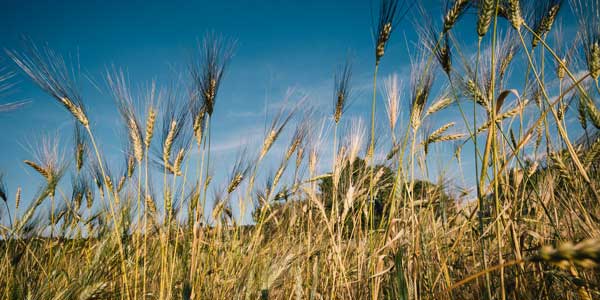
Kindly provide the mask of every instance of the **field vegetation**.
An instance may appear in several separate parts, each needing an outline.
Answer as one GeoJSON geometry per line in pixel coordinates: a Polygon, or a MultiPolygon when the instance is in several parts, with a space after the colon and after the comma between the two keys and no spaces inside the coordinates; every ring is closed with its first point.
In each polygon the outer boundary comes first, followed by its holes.
{"type": "MultiPolygon", "coordinates": [[[[341,64],[335,77],[328,116],[300,109],[306,105],[291,102],[273,117],[258,148],[240,152],[238,159],[229,163],[226,182],[213,182],[214,151],[211,146],[214,107],[229,104],[219,100],[219,89],[234,58],[235,43],[216,34],[207,34],[199,44],[194,58],[182,72],[187,81],[179,87],[162,87],[151,81],[139,93],[122,70],[113,66],[103,76],[114,99],[127,141],[121,165],[107,160],[94,133],[94,111],[86,109],[86,96],[79,90],[77,68],[50,48],[35,46],[6,50],[6,57],[73,117],[73,139],[67,144],[49,138],[36,144],[32,157],[22,162],[42,184],[38,188],[30,182],[9,191],[0,175],[0,197],[3,210],[0,232],[0,294],[3,299],[512,299],[600,299],[600,138],[599,84],[600,70],[600,0],[448,0],[441,5],[442,15],[434,17],[418,2],[398,0],[374,0],[373,57],[363,58],[373,65],[372,99],[362,99],[353,93],[352,63],[341,64]],[[384,78],[377,72],[389,54],[386,47],[400,29],[400,21],[419,33],[405,86],[394,74],[384,78]],[[366,121],[345,119],[350,101],[364,101],[372,106],[364,115],[366,121]],[[575,15],[577,35],[564,35],[560,17],[564,14],[575,15]],[[451,149],[453,160],[431,170],[441,160],[434,149],[451,149]],[[275,143],[282,145],[281,162],[271,162],[275,143]],[[36,191],[34,199],[20,199],[24,190],[36,191]],[[438,125],[441,115],[452,117],[453,121],[438,125]],[[464,157],[474,157],[475,165],[463,165],[464,157]],[[471,31],[453,33],[458,24],[471,31]],[[384,109],[386,118],[378,120],[376,111],[384,109]],[[464,35],[475,38],[475,44],[461,40],[464,35]],[[467,175],[473,187],[461,185],[467,175]]],[[[0,76],[0,95],[10,91],[15,74],[4,67],[0,76]]],[[[22,107],[23,101],[0,105],[2,115],[22,107]]]]}

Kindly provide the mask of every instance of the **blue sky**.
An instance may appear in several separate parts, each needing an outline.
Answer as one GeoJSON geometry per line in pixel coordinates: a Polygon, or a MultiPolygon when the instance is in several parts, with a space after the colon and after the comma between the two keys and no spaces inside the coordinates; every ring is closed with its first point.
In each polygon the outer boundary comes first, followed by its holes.
{"type": "MultiPolygon", "coordinates": [[[[356,0],[344,1],[321,0],[257,1],[28,1],[4,0],[0,12],[0,48],[23,49],[22,37],[27,37],[37,44],[45,44],[65,56],[78,56],[83,73],[99,84],[103,91],[97,91],[86,80],[82,80],[83,98],[103,151],[119,161],[122,148],[122,133],[114,101],[107,92],[104,78],[107,68],[113,65],[125,69],[132,84],[142,84],[156,78],[159,84],[169,82],[186,71],[186,65],[198,41],[206,32],[213,31],[225,37],[237,40],[237,49],[226,74],[218,96],[214,115],[213,128],[216,166],[230,166],[239,146],[262,138],[265,121],[265,103],[270,111],[275,111],[289,89],[293,89],[297,94],[288,101],[295,102],[301,94],[306,96],[308,103],[324,114],[331,112],[332,79],[336,68],[349,56],[353,59],[353,73],[354,99],[347,118],[363,117],[368,120],[373,62],[373,41],[371,35],[371,7],[376,7],[377,1],[356,0]]],[[[68,141],[72,133],[72,118],[66,111],[23,76],[19,74],[17,90],[1,103],[27,98],[32,102],[22,109],[0,115],[0,126],[3,142],[0,151],[0,168],[6,175],[9,191],[13,194],[17,186],[29,187],[43,182],[21,162],[33,158],[26,145],[37,143],[43,135],[56,135],[68,141]]],[[[411,51],[416,43],[413,13],[405,19],[394,33],[382,63],[380,79],[396,71],[407,85],[411,51]]],[[[468,15],[454,31],[466,49],[474,49],[475,39],[461,37],[474,37],[474,15],[468,15]]],[[[439,18],[441,9],[440,0],[423,1],[424,7],[439,18]]],[[[453,109],[435,121],[441,123],[451,119],[461,123],[453,109]]],[[[451,145],[440,149],[442,161],[451,158],[451,145]]],[[[378,99],[379,120],[385,120],[383,102],[378,99]]],[[[15,68],[2,53],[1,64],[15,68]]],[[[473,168],[468,154],[464,160],[466,168],[473,168]]],[[[24,190],[25,199],[31,198],[33,191],[24,190]]],[[[440,72],[438,79],[445,80],[440,72]]]]}

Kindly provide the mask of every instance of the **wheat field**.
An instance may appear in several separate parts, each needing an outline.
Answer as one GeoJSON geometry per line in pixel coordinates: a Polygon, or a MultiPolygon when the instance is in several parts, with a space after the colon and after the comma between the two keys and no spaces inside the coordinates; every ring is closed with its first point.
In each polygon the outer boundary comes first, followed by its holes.
{"type": "MultiPolygon", "coordinates": [[[[27,160],[14,162],[29,170],[36,180],[9,189],[4,182],[10,174],[0,172],[0,199],[4,202],[0,222],[0,294],[3,299],[493,299],[600,299],[600,134],[600,84],[600,0],[442,0],[436,17],[418,1],[374,0],[372,57],[354,58],[372,64],[372,94],[356,96],[352,59],[338,65],[327,113],[308,109],[305,101],[290,102],[271,118],[256,149],[242,150],[235,160],[218,163],[211,141],[215,107],[229,105],[219,99],[219,91],[238,50],[235,41],[216,33],[206,33],[181,72],[186,84],[170,87],[151,82],[136,90],[123,70],[115,65],[101,76],[108,83],[104,93],[114,100],[126,145],[120,161],[112,162],[95,133],[98,118],[75,83],[78,69],[60,54],[36,41],[18,49],[6,49],[3,55],[15,72],[0,67],[0,95],[9,95],[15,76],[25,76],[47,94],[43,101],[55,101],[71,115],[73,135],[68,141],[51,137],[38,142],[27,160]],[[409,78],[380,75],[379,69],[393,53],[387,47],[398,35],[400,23],[418,33],[410,66],[409,78]],[[358,101],[369,104],[361,119],[346,117],[349,105],[358,101]],[[564,34],[561,13],[574,15],[576,34],[564,34]],[[453,168],[431,167],[441,160],[438,149],[450,150],[453,168]],[[215,166],[225,163],[226,180],[213,180],[215,166]],[[452,176],[471,182],[459,188],[452,176]],[[450,116],[451,121],[438,125],[440,116],[450,116]],[[35,196],[31,199],[21,199],[24,192],[35,196]],[[468,29],[455,34],[457,25],[468,29]],[[375,110],[385,111],[383,120],[375,110]],[[270,158],[275,150],[280,160],[270,158]],[[463,163],[468,156],[475,164],[463,163]]],[[[31,102],[13,101],[0,104],[0,114],[10,114],[31,102]]]]}

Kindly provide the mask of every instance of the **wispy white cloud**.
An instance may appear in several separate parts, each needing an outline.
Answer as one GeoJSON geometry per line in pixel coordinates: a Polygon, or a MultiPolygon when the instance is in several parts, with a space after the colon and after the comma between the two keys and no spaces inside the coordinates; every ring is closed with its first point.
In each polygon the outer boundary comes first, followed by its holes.
{"type": "Polygon", "coordinates": [[[234,129],[227,134],[219,136],[218,140],[211,146],[211,149],[217,152],[224,152],[228,151],[237,150],[246,146],[251,146],[261,139],[264,134],[263,131],[262,126],[251,126],[242,128],[234,129]]]}

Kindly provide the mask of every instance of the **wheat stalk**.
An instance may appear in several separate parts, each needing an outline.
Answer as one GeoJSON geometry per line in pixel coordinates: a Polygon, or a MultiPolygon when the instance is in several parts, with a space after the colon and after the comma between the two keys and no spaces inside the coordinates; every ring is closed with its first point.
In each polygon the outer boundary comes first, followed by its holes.
{"type": "Polygon", "coordinates": [[[86,207],[89,211],[92,208],[94,199],[93,192],[91,188],[90,190],[89,186],[86,192],[86,207]]]}
{"type": "Polygon", "coordinates": [[[538,22],[534,26],[534,32],[538,35],[533,37],[532,42],[532,47],[536,47],[539,42],[538,36],[542,36],[550,31],[555,20],[561,7],[562,0],[555,0],[549,1],[540,2],[549,7],[538,7],[538,11],[544,13],[538,22]]]}
{"type": "Polygon", "coordinates": [[[495,6],[496,0],[482,0],[478,2],[480,6],[478,17],[477,28],[477,32],[480,38],[486,35],[487,32],[491,23],[492,18],[495,12],[495,6]]]}
{"type": "Polygon", "coordinates": [[[429,142],[427,143],[431,143],[436,141],[449,129],[454,126],[455,126],[455,123],[453,121],[442,126],[430,134],[425,140],[429,142]]]}
{"type": "Polygon", "coordinates": [[[352,74],[351,65],[348,60],[342,69],[335,74],[334,79],[334,113],[333,115],[335,123],[338,124],[340,120],[342,115],[346,108],[350,92],[350,82],[352,74]]]}
{"type": "Polygon", "coordinates": [[[260,152],[258,158],[259,161],[262,160],[269,151],[274,142],[275,142],[295,112],[295,108],[294,110],[290,112],[287,116],[283,117],[283,110],[279,111],[279,112],[273,120],[269,129],[263,141],[263,144],[260,152]]]}
{"type": "Polygon", "coordinates": [[[600,42],[596,41],[596,42],[592,44],[590,48],[590,52],[588,60],[588,66],[590,73],[593,79],[594,77],[597,81],[600,76],[600,42]]]}
{"type": "MultiPolygon", "coordinates": [[[[120,193],[122,190],[126,182],[126,176],[121,176],[117,184],[117,190],[116,188],[117,193],[120,193]]],[[[112,185],[112,181],[110,184],[112,185]]]]}
{"type": "Polygon", "coordinates": [[[135,159],[134,155],[128,154],[126,158],[126,167],[127,165],[126,172],[126,176],[127,178],[131,178],[132,177],[135,170],[136,165],[135,163],[136,157],[135,159]]]}
{"type": "Polygon", "coordinates": [[[75,156],[76,168],[78,172],[81,171],[82,168],[84,164],[84,161],[87,150],[87,145],[80,127],[78,124],[75,124],[75,156]]]}
{"type": "Polygon", "coordinates": [[[164,164],[167,165],[169,164],[171,152],[173,144],[174,139],[176,134],[177,126],[177,122],[176,120],[172,120],[169,127],[163,146],[163,155],[162,159],[164,164]]]}
{"type": "Polygon", "coordinates": [[[451,105],[454,101],[454,99],[450,97],[441,97],[439,100],[430,105],[426,111],[425,116],[428,116],[433,114],[446,108],[451,105]]]}
{"type": "Polygon", "coordinates": [[[521,11],[520,2],[519,0],[508,0],[508,13],[510,22],[514,29],[519,30],[524,22],[521,11]]]}
{"type": "Polygon", "coordinates": [[[600,129],[600,112],[597,108],[593,102],[589,97],[585,97],[583,101],[587,114],[589,117],[593,125],[598,129],[600,129]]]}
{"type": "Polygon", "coordinates": [[[393,30],[397,23],[408,11],[412,5],[408,5],[404,0],[400,5],[400,0],[381,0],[379,10],[379,18],[373,35],[376,37],[375,57],[376,65],[379,65],[380,60],[384,55],[386,46],[391,36],[393,30]]]}
{"type": "Polygon", "coordinates": [[[132,117],[129,118],[128,126],[130,139],[132,143],[134,156],[138,163],[141,163],[144,153],[144,144],[139,127],[136,120],[132,117]]]}
{"type": "Polygon", "coordinates": [[[156,118],[156,112],[152,106],[148,109],[148,114],[146,122],[144,144],[146,149],[150,148],[151,141],[153,137],[156,118]]]}
{"type": "Polygon", "coordinates": [[[233,54],[235,43],[230,41],[224,40],[214,34],[206,34],[199,49],[200,55],[200,59],[192,64],[190,71],[194,85],[195,93],[200,96],[203,102],[203,106],[209,116],[212,115],[214,108],[219,87],[226,68],[233,54]]]}
{"type": "Polygon", "coordinates": [[[52,176],[51,171],[50,171],[46,169],[34,162],[29,160],[24,160],[23,162],[27,165],[29,166],[43,176],[47,181],[51,181],[52,180],[52,176]]]}
{"type": "Polygon", "coordinates": [[[591,144],[587,150],[587,152],[584,157],[583,161],[585,164],[586,168],[588,168],[600,158],[600,140],[596,140],[591,144]]]}
{"type": "Polygon", "coordinates": [[[181,171],[181,167],[184,159],[185,154],[185,150],[182,148],[181,148],[178,153],[176,157],[174,162],[173,167],[174,172],[173,172],[176,176],[180,176],[182,175],[181,171]]]}
{"type": "Polygon", "coordinates": [[[243,174],[239,173],[234,176],[234,177],[230,182],[227,188],[227,193],[229,194],[233,192],[240,184],[243,180],[244,178],[243,174]]]}
{"type": "Polygon", "coordinates": [[[64,59],[49,49],[44,48],[41,52],[35,45],[31,44],[28,52],[21,54],[6,50],[9,56],[36,84],[59,102],[86,128],[89,126],[89,121],[82,105],[75,81],[70,75],[73,73],[66,65],[64,59]]]}
{"type": "Polygon", "coordinates": [[[466,90],[470,97],[478,104],[485,108],[489,111],[489,102],[482,91],[478,84],[473,80],[472,79],[468,79],[465,83],[466,90]]]}
{"type": "Polygon", "coordinates": [[[202,142],[204,128],[205,118],[205,113],[202,109],[200,112],[196,113],[196,114],[193,121],[193,133],[196,140],[197,146],[200,147],[202,142]]]}
{"type": "Polygon", "coordinates": [[[22,191],[21,187],[18,187],[16,192],[15,199],[15,210],[18,210],[19,206],[20,206],[21,196],[22,191]]]}
{"type": "Polygon", "coordinates": [[[597,81],[600,76],[600,6],[600,1],[596,0],[588,0],[584,1],[578,0],[571,0],[571,5],[575,13],[576,19],[579,24],[579,30],[582,37],[583,48],[586,60],[591,77],[597,81]]]}
{"type": "Polygon", "coordinates": [[[400,102],[402,86],[402,83],[398,81],[398,74],[394,73],[384,80],[384,84],[385,104],[389,125],[392,132],[396,132],[395,131],[396,126],[400,112],[400,102]]]}
{"type": "Polygon", "coordinates": [[[459,18],[465,11],[470,3],[470,0],[455,0],[451,8],[447,12],[444,18],[444,27],[443,32],[445,33],[451,30],[459,18]]]}
{"type": "MultiPolygon", "coordinates": [[[[422,40],[427,50],[432,53],[441,67],[449,78],[451,76],[452,66],[452,56],[450,44],[450,33],[445,33],[442,37],[431,21],[426,21],[424,25],[420,25],[417,30],[418,35],[422,40]]],[[[421,7],[421,18],[425,20],[430,20],[431,16],[421,7]]]]}
{"type": "Polygon", "coordinates": [[[583,98],[580,98],[578,102],[578,119],[579,123],[582,128],[582,129],[587,130],[587,112],[586,105],[583,98]]]}
{"type": "Polygon", "coordinates": [[[83,110],[81,107],[76,105],[70,100],[66,97],[61,97],[59,100],[72,114],[84,127],[88,127],[89,123],[88,119],[83,110]]]}
{"type": "Polygon", "coordinates": [[[587,239],[576,244],[569,242],[563,243],[557,247],[547,245],[542,247],[537,255],[532,258],[533,261],[542,261],[554,264],[560,267],[565,268],[572,264],[574,264],[583,268],[592,268],[597,266],[600,261],[600,240],[596,239],[587,239]]]}

